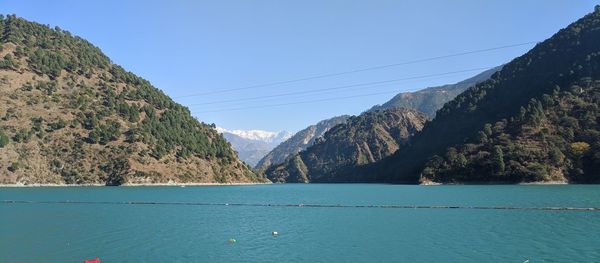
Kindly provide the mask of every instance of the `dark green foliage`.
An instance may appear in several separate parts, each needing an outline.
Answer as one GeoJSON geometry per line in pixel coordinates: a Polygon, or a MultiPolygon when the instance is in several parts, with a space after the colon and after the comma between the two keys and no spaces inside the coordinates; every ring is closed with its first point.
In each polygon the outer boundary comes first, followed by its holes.
{"type": "Polygon", "coordinates": [[[38,81],[35,87],[37,89],[41,91],[42,91],[48,95],[52,95],[57,89],[57,85],[58,85],[56,81],[38,81]]]}
{"type": "Polygon", "coordinates": [[[23,56],[26,52],[29,57],[28,62],[31,68],[52,78],[60,77],[60,71],[65,70],[82,74],[90,74],[93,68],[98,68],[102,69],[107,68],[110,64],[110,60],[96,47],[79,37],[73,36],[67,31],[61,30],[56,28],[52,29],[47,26],[26,21],[13,15],[9,15],[2,19],[4,30],[2,34],[2,43],[11,42],[21,48],[16,52],[18,56],[23,56]]]}
{"type": "Polygon", "coordinates": [[[212,133],[212,129],[205,125],[200,124],[189,115],[189,111],[182,107],[177,107],[173,109],[164,111],[160,117],[156,116],[153,110],[150,110],[138,129],[132,132],[137,140],[141,141],[154,146],[152,155],[158,159],[167,154],[177,150],[177,155],[181,157],[186,157],[193,155],[204,158],[215,157],[223,158],[229,160],[234,157],[229,145],[220,135],[215,134],[212,140],[203,134],[212,133]]]}
{"type": "Polygon", "coordinates": [[[101,124],[96,127],[89,133],[88,138],[89,143],[98,143],[104,145],[111,141],[115,141],[120,137],[121,133],[120,131],[121,125],[117,122],[110,120],[105,124],[101,124]]]}
{"type": "Polygon", "coordinates": [[[9,138],[1,129],[0,132],[0,148],[2,148],[6,146],[9,142],[9,138]]]}
{"type": "Polygon", "coordinates": [[[117,110],[121,116],[125,118],[130,122],[138,122],[140,119],[139,111],[140,111],[139,107],[135,104],[131,105],[131,106],[127,103],[123,101],[120,101],[117,106],[117,110]]]}
{"type": "Polygon", "coordinates": [[[19,168],[19,163],[17,162],[12,162],[10,166],[7,169],[11,172],[16,172],[19,168]]]}
{"type": "Polygon", "coordinates": [[[18,63],[16,60],[14,60],[11,54],[8,54],[4,56],[3,60],[0,60],[0,69],[13,69],[17,67],[18,63]]]}
{"type": "Polygon", "coordinates": [[[123,82],[129,85],[135,86],[137,88],[129,90],[125,95],[125,98],[135,100],[142,99],[148,103],[159,109],[174,108],[174,107],[183,108],[174,102],[167,96],[161,91],[155,88],[147,81],[143,79],[138,77],[132,73],[126,71],[122,68],[118,66],[112,66],[110,71],[113,76],[113,81],[118,82],[123,82]]]}
{"type": "MultiPolygon", "coordinates": [[[[521,108],[517,116],[509,121],[504,120],[496,124],[492,132],[486,141],[476,140],[475,144],[461,147],[459,153],[468,157],[467,165],[457,166],[452,158],[430,160],[426,166],[424,175],[427,179],[444,182],[453,181],[507,181],[511,182],[561,180],[563,176],[573,181],[582,182],[594,181],[598,179],[599,170],[594,170],[600,161],[599,157],[591,145],[600,140],[600,126],[597,121],[600,117],[600,82],[586,84],[586,89],[576,85],[570,90],[578,90],[577,96],[570,92],[562,92],[544,96],[544,104],[533,98],[526,107],[521,108]],[[489,156],[481,153],[492,152],[489,156]],[[587,120],[581,125],[581,119],[587,120]]],[[[487,124],[483,130],[492,130],[487,124]]]]}
{"type": "Polygon", "coordinates": [[[32,134],[28,131],[24,129],[20,129],[15,135],[14,134],[13,141],[20,143],[24,142],[28,142],[30,139],[32,134]]]}
{"type": "Polygon", "coordinates": [[[97,117],[93,112],[89,112],[84,114],[80,112],[78,115],[78,118],[83,127],[88,130],[91,130],[98,126],[99,121],[97,117]]]}
{"type": "Polygon", "coordinates": [[[48,75],[50,78],[54,79],[60,75],[61,70],[65,68],[67,62],[63,56],[59,53],[40,48],[39,48],[34,51],[29,58],[29,62],[33,69],[39,73],[48,75]]]}
{"type": "Polygon", "coordinates": [[[60,117],[57,121],[48,124],[48,131],[50,132],[62,129],[63,128],[66,126],[66,122],[61,118],[60,117]]]}
{"type": "Polygon", "coordinates": [[[28,82],[24,84],[23,85],[21,89],[23,91],[32,91],[33,89],[33,85],[29,82],[28,82]]]}
{"type": "Polygon", "coordinates": [[[425,180],[449,182],[476,181],[483,182],[496,181],[509,182],[559,180],[566,178],[578,182],[599,181],[596,153],[598,137],[598,106],[600,102],[597,98],[600,75],[600,12],[596,11],[561,30],[551,38],[536,45],[531,51],[507,64],[489,80],[468,89],[438,111],[435,119],[427,124],[421,133],[414,138],[410,146],[400,150],[392,156],[378,164],[369,167],[357,172],[366,176],[376,174],[384,181],[399,182],[418,182],[420,175],[425,180]],[[441,158],[451,146],[467,159],[466,165],[458,165],[457,160],[441,158]],[[577,156],[567,145],[577,142],[585,142],[591,146],[582,156],[577,156]],[[500,160],[501,148],[504,173],[500,160]],[[563,163],[555,164],[550,161],[558,160],[563,163]],[[495,124],[490,128],[486,123],[495,124]]]}
{"type": "Polygon", "coordinates": [[[109,160],[107,164],[102,166],[101,169],[107,174],[106,185],[109,186],[117,186],[125,183],[125,179],[128,174],[130,170],[130,165],[126,157],[116,157],[109,160]]]}
{"type": "Polygon", "coordinates": [[[494,150],[491,157],[492,161],[493,168],[492,171],[496,174],[504,174],[505,172],[505,167],[504,156],[503,151],[501,146],[497,145],[495,147],[494,145],[494,150]]]}
{"type": "Polygon", "coordinates": [[[31,131],[34,134],[40,139],[44,137],[45,133],[46,132],[42,129],[42,125],[44,121],[43,118],[39,117],[35,117],[31,119],[32,126],[31,131]]]}

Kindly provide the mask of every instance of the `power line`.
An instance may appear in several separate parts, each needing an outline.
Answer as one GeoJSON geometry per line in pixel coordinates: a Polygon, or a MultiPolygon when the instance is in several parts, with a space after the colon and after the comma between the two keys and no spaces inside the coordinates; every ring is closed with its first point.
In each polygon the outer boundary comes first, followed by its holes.
{"type": "Polygon", "coordinates": [[[235,91],[251,89],[286,84],[304,81],[331,77],[356,73],[381,69],[394,67],[425,62],[442,59],[485,52],[521,46],[537,43],[539,41],[532,41],[523,43],[507,45],[489,48],[457,53],[433,57],[426,58],[403,62],[391,64],[370,67],[341,72],[317,75],[301,78],[283,81],[272,82],[268,83],[260,84],[237,88],[226,89],[214,91],[190,94],[179,96],[174,96],[175,99],[223,93],[235,91]]]}
{"type": "Polygon", "coordinates": [[[208,105],[224,103],[245,101],[262,99],[267,98],[285,97],[286,96],[308,94],[313,93],[317,93],[325,91],[339,90],[351,88],[356,87],[369,86],[396,82],[408,80],[419,79],[427,78],[432,77],[442,76],[475,71],[486,70],[493,68],[494,67],[481,67],[483,68],[478,68],[455,71],[440,73],[408,77],[388,80],[355,84],[326,88],[308,90],[304,91],[291,92],[271,95],[258,96],[246,98],[235,99],[215,101],[203,103],[190,104],[186,106],[193,106],[208,105]]]}
{"type": "MultiPolygon", "coordinates": [[[[295,102],[264,105],[247,107],[243,107],[222,109],[214,110],[203,111],[199,111],[191,112],[196,114],[199,113],[211,113],[216,112],[235,111],[251,109],[265,108],[285,106],[301,104],[306,104],[318,102],[331,101],[347,99],[353,98],[366,97],[378,95],[389,94],[395,94],[401,92],[411,92],[411,90],[406,90],[402,91],[398,90],[391,90],[393,91],[388,91],[373,93],[362,94],[349,96],[336,97],[321,99],[312,100],[295,102]]],[[[421,90],[420,88],[416,90],[421,90]]]]}
{"type": "MultiPolygon", "coordinates": [[[[275,107],[291,105],[304,104],[318,102],[338,100],[345,99],[371,96],[403,92],[410,92],[410,90],[396,90],[381,92],[339,97],[304,101],[285,103],[272,104],[255,106],[245,107],[230,108],[213,110],[201,111],[195,111],[192,113],[211,113],[216,112],[235,111],[249,109],[253,109],[275,107]]],[[[364,83],[343,86],[332,88],[330,89],[335,89],[351,87],[371,85],[380,84],[378,85],[389,83],[405,80],[424,78],[428,77],[446,75],[456,73],[473,71],[478,70],[483,70],[492,68],[494,67],[484,67],[482,68],[471,69],[465,70],[457,71],[426,75],[410,77],[398,79],[364,83]]],[[[420,88],[416,90],[420,90],[420,88]]]]}

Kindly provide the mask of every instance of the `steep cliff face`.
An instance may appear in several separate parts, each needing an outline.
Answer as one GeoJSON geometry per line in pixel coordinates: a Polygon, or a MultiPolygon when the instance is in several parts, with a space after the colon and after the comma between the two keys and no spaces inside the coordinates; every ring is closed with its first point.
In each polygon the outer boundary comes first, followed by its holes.
{"type": "Polygon", "coordinates": [[[289,157],[313,145],[316,139],[322,137],[328,130],[337,125],[345,122],[350,117],[347,115],[343,115],[321,121],[302,130],[293,135],[293,136],[280,144],[263,157],[258,163],[255,168],[260,170],[265,169],[269,166],[282,163],[289,157]]]}
{"type": "Polygon", "coordinates": [[[355,117],[350,117],[345,123],[337,125],[325,133],[323,137],[316,140],[314,145],[288,159],[282,164],[269,167],[265,173],[268,178],[274,182],[346,182],[361,181],[357,178],[342,176],[346,170],[377,161],[393,153],[408,143],[410,137],[422,128],[427,119],[426,115],[413,110],[399,108],[382,111],[367,112],[355,117]]]}
{"type": "Polygon", "coordinates": [[[12,16],[0,19],[0,156],[0,183],[7,184],[21,183],[26,184],[39,183],[72,184],[95,183],[114,185],[126,183],[204,182],[255,182],[264,180],[251,172],[247,166],[240,162],[228,143],[210,126],[199,122],[192,117],[188,109],[176,103],[145,80],[112,63],[98,48],[84,40],[58,28],[53,29],[12,16]]]}

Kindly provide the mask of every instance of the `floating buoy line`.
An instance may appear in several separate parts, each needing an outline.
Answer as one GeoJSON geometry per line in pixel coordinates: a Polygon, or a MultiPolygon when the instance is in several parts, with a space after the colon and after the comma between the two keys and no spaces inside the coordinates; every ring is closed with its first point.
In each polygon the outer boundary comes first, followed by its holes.
{"type": "Polygon", "coordinates": [[[78,204],[101,205],[169,205],[192,206],[224,206],[257,207],[290,207],[313,208],[367,208],[400,209],[464,209],[487,210],[502,210],[545,211],[600,211],[600,207],[523,207],[501,206],[465,206],[443,205],[354,205],[332,204],[271,204],[249,203],[215,203],[193,202],[165,202],[143,201],[73,201],[69,200],[59,201],[43,201],[21,200],[0,200],[0,204],[78,204]]]}

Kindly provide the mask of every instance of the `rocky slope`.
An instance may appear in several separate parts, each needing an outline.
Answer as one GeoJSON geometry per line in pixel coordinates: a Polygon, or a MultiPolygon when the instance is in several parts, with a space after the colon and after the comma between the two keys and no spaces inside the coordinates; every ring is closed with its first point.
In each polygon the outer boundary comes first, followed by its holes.
{"type": "Polygon", "coordinates": [[[470,87],[489,79],[491,76],[503,67],[499,66],[485,71],[468,79],[458,82],[458,83],[426,88],[415,92],[406,92],[400,93],[382,105],[376,105],[369,110],[378,110],[401,107],[414,109],[426,113],[429,117],[433,119],[437,110],[438,110],[447,102],[453,99],[470,87]]]}
{"type": "Polygon", "coordinates": [[[366,112],[358,116],[350,117],[345,123],[335,126],[328,131],[311,146],[305,150],[289,158],[283,164],[270,166],[265,172],[266,176],[273,182],[351,182],[360,181],[360,179],[342,176],[347,170],[351,170],[358,166],[378,161],[391,154],[407,144],[412,135],[421,130],[427,119],[426,115],[413,110],[400,108],[381,111],[366,112]]]}
{"type": "Polygon", "coordinates": [[[115,185],[126,183],[207,182],[255,182],[264,180],[251,172],[249,168],[238,159],[228,143],[215,131],[214,127],[197,121],[190,114],[188,109],[176,103],[145,80],[112,63],[99,49],[88,42],[59,28],[53,29],[12,16],[0,18],[0,184],[46,184],[76,184],[93,183],[115,185]]]}
{"type": "Polygon", "coordinates": [[[267,168],[268,166],[282,163],[289,157],[313,145],[316,139],[324,135],[324,133],[336,125],[344,123],[349,117],[348,115],[343,115],[321,121],[314,125],[312,125],[298,132],[288,139],[283,142],[273,149],[260,160],[255,167],[256,169],[263,170],[267,168]]]}
{"type": "Polygon", "coordinates": [[[600,181],[600,114],[599,110],[600,52],[600,6],[595,11],[563,29],[550,38],[538,44],[526,54],[511,61],[489,80],[472,87],[447,104],[437,112],[436,118],[427,124],[421,133],[414,137],[410,146],[404,148],[379,163],[349,172],[345,176],[361,178],[366,181],[415,183],[419,181],[454,182],[501,182],[562,181],[584,183],[600,181]]]}

